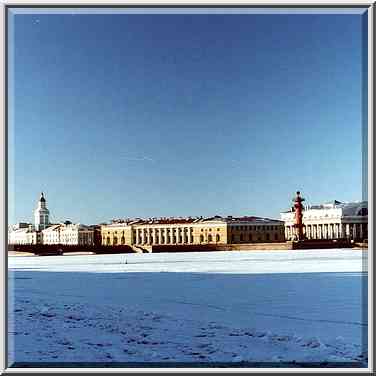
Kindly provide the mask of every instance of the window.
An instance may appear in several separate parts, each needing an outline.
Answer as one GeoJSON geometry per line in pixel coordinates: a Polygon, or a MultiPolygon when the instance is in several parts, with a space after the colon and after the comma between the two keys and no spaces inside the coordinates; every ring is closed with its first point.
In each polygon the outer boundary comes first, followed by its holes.
{"type": "Polygon", "coordinates": [[[266,235],[266,240],[269,241],[270,241],[270,235],[268,232],[266,235]]]}
{"type": "Polygon", "coordinates": [[[124,245],[125,243],[125,238],[123,235],[121,238],[121,244],[124,245]]]}
{"type": "Polygon", "coordinates": [[[240,241],[244,241],[244,238],[242,232],[240,235],[240,241]]]}
{"type": "Polygon", "coordinates": [[[278,234],[275,234],[275,240],[278,240],[278,234]]]}
{"type": "Polygon", "coordinates": [[[117,237],[114,237],[113,240],[113,245],[117,245],[117,241],[118,241],[117,237]]]}
{"type": "Polygon", "coordinates": [[[360,216],[367,216],[368,214],[368,209],[366,208],[362,208],[358,211],[357,215],[360,216]]]}
{"type": "Polygon", "coordinates": [[[252,242],[252,234],[249,234],[249,241],[252,242]]]}
{"type": "Polygon", "coordinates": [[[220,236],[218,233],[216,236],[216,242],[219,242],[220,240],[220,236]]]}
{"type": "Polygon", "coordinates": [[[212,236],[210,233],[208,236],[208,241],[211,242],[212,242],[212,236]]]}
{"type": "Polygon", "coordinates": [[[200,242],[203,242],[204,241],[204,237],[201,233],[200,238],[200,242]]]}
{"type": "Polygon", "coordinates": [[[107,245],[110,245],[111,243],[110,237],[107,237],[107,245]]]}

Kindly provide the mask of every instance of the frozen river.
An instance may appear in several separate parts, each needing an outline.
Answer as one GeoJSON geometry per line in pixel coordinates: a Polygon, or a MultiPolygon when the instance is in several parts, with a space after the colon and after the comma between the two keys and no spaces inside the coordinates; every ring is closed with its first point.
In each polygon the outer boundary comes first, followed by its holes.
{"type": "Polygon", "coordinates": [[[154,254],[137,254],[9,257],[9,308],[10,316],[9,357],[16,362],[200,362],[344,362],[365,362],[367,334],[367,251],[347,249],[330,250],[226,252],[154,254]]]}

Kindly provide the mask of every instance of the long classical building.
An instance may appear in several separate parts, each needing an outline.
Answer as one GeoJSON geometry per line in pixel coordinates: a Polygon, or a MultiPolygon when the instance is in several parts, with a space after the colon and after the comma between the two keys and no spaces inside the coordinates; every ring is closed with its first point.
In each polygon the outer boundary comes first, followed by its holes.
{"type": "MultiPolygon", "coordinates": [[[[335,201],[320,205],[308,206],[303,211],[303,231],[306,238],[311,239],[343,239],[345,238],[358,241],[363,241],[368,239],[368,205],[367,201],[347,203],[343,203],[336,200],[335,201]]],[[[292,208],[290,211],[282,212],[281,217],[285,224],[285,234],[286,240],[292,240],[296,239],[296,228],[294,227],[295,219],[295,213],[292,208]]]]}
{"type": "Polygon", "coordinates": [[[196,217],[180,218],[139,219],[119,221],[114,221],[110,224],[101,226],[102,245],[149,245],[210,244],[229,244],[263,242],[280,242],[285,240],[283,221],[257,217],[226,217],[216,216],[209,218],[196,217]]]}

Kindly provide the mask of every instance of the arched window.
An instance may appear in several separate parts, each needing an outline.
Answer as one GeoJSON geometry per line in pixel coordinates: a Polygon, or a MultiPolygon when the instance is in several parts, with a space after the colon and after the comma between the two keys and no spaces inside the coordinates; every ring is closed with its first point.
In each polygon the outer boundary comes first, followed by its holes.
{"type": "Polygon", "coordinates": [[[211,242],[212,242],[212,236],[210,233],[208,236],[208,241],[211,242]]]}
{"type": "Polygon", "coordinates": [[[216,242],[219,242],[220,240],[220,236],[218,233],[216,236],[216,242]]]}
{"type": "Polygon", "coordinates": [[[110,245],[111,243],[110,237],[107,237],[107,245],[110,245]]]}
{"type": "Polygon", "coordinates": [[[124,245],[125,243],[125,238],[123,235],[121,238],[121,244],[124,245]]]}
{"type": "Polygon", "coordinates": [[[200,235],[200,242],[203,242],[204,240],[204,236],[202,235],[200,235]]]}
{"type": "Polygon", "coordinates": [[[114,237],[113,240],[113,245],[117,245],[118,240],[117,237],[114,237]]]}

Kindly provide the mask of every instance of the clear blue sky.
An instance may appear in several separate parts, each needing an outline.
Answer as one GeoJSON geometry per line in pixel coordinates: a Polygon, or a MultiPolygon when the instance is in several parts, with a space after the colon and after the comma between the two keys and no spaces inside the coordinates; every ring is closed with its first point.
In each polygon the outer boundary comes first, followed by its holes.
{"type": "Polygon", "coordinates": [[[362,97],[365,93],[362,84],[362,18],[360,14],[86,14],[14,14],[10,17],[9,52],[9,222],[31,221],[39,194],[43,189],[54,222],[67,219],[89,224],[121,217],[212,215],[253,215],[279,218],[279,212],[290,208],[292,195],[298,188],[311,204],[337,199],[341,201],[362,200],[362,97]]]}

